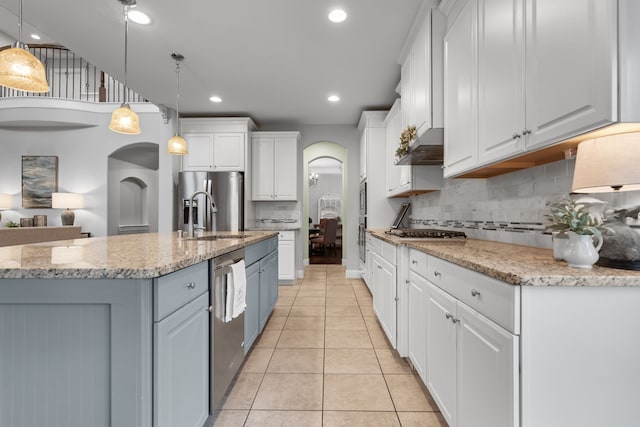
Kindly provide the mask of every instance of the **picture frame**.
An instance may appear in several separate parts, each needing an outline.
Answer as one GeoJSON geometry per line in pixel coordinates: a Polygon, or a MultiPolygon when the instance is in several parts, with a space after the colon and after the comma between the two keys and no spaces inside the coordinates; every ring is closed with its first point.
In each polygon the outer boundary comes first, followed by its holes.
{"type": "Polygon", "coordinates": [[[58,191],[58,156],[22,156],[22,208],[52,208],[52,193],[58,191]]]}

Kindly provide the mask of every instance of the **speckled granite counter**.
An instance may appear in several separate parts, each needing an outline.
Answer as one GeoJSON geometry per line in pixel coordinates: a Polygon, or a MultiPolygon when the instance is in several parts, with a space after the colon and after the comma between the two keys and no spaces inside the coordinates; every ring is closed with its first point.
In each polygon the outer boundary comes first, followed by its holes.
{"type": "Polygon", "coordinates": [[[476,271],[514,285],[535,286],[640,286],[640,271],[632,271],[595,266],[591,269],[570,268],[566,262],[553,259],[552,250],[496,242],[468,239],[461,241],[432,241],[403,239],[384,234],[384,230],[369,230],[374,237],[398,246],[407,246],[456,264],[476,271]]]}
{"type": "MultiPolygon", "coordinates": [[[[0,248],[0,278],[83,279],[142,279],[158,277],[277,235],[274,231],[248,231],[239,233],[239,237],[220,240],[200,240],[178,239],[175,233],[153,233],[79,239],[4,247],[0,248]]],[[[219,235],[229,236],[233,233],[219,232],[219,235]]],[[[206,235],[214,235],[217,233],[206,233],[206,235]]]]}

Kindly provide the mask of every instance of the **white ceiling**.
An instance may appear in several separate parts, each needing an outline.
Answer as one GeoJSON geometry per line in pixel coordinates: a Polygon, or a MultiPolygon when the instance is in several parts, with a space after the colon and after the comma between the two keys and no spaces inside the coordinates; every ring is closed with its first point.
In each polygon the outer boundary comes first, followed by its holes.
{"type": "MultiPolygon", "coordinates": [[[[173,51],[185,55],[181,68],[180,111],[185,115],[250,115],[259,125],[269,123],[298,125],[305,124],[356,124],[363,109],[387,109],[396,97],[395,89],[401,73],[396,60],[422,0],[138,0],[137,8],[152,17],[150,26],[129,23],[128,85],[154,103],[176,108],[175,63],[169,56],[173,51]],[[326,15],[335,5],[345,9],[348,15],[347,21],[341,24],[330,23],[326,15]],[[334,93],[342,98],[337,104],[328,103],[327,96],[334,93]],[[215,94],[224,98],[221,104],[212,104],[208,98],[215,94]]],[[[122,6],[118,0],[23,0],[23,21],[47,36],[41,42],[55,40],[117,78],[123,78],[124,60],[124,26],[122,6]]],[[[0,0],[0,30],[17,38],[17,15],[20,0],[0,0]]],[[[29,31],[24,30],[22,40],[30,44],[29,31]]]]}

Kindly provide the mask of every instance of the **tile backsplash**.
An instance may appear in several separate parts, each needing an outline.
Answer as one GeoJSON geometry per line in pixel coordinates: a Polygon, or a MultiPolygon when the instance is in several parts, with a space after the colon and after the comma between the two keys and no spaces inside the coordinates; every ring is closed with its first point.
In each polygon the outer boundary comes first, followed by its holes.
{"type": "MultiPolygon", "coordinates": [[[[412,209],[411,226],[415,228],[438,228],[462,230],[471,238],[511,243],[544,248],[552,248],[551,236],[545,232],[545,215],[548,211],[549,203],[556,201],[569,193],[571,189],[575,160],[562,160],[560,161],[487,179],[446,179],[440,191],[412,197],[412,209]]],[[[619,193],[620,205],[635,204],[640,203],[640,191],[619,193]]],[[[612,193],[600,193],[592,196],[610,203],[613,197],[612,193]]]]}

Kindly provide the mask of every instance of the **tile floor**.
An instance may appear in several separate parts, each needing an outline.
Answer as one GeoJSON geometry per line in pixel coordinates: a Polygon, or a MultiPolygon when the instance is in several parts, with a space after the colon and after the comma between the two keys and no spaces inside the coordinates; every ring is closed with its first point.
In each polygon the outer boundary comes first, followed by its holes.
{"type": "Polygon", "coordinates": [[[305,277],[293,286],[280,286],[278,303],[262,334],[254,345],[215,423],[215,427],[258,426],[334,427],[339,426],[399,426],[448,427],[420,379],[389,345],[373,311],[371,294],[362,280],[346,279],[344,267],[337,265],[312,265],[305,268],[305,277]]]}

